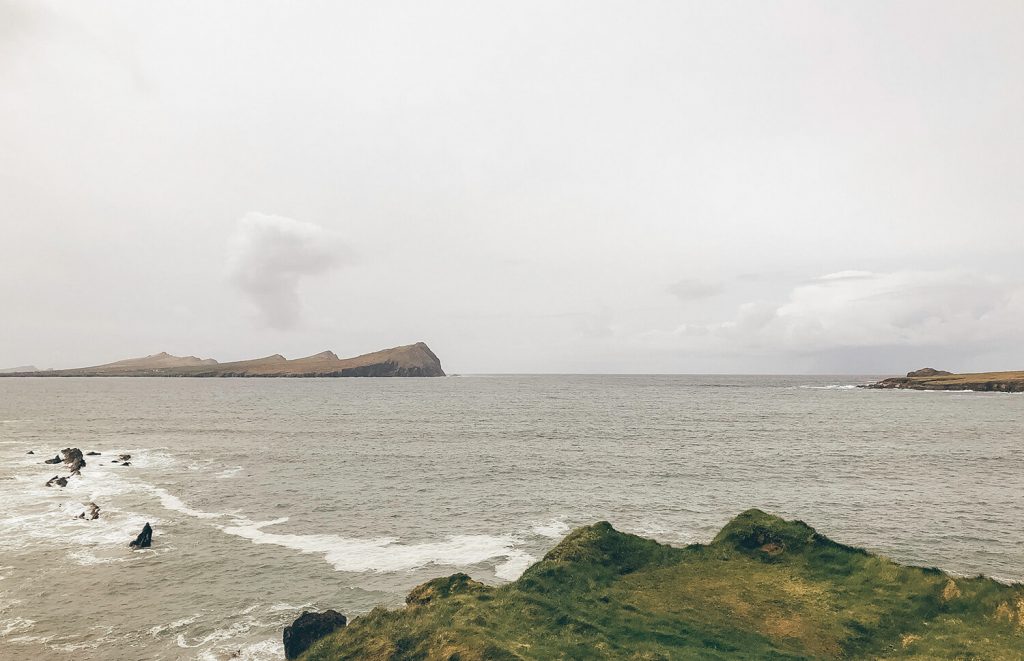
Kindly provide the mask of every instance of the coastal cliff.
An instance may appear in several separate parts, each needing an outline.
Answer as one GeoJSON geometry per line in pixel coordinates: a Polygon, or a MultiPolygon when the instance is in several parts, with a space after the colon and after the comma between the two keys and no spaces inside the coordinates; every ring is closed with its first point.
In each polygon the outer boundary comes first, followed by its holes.
{"type": "Polygon", "coordinates": [[[221,363],[213,359],[202,359],[194,356],[178,357],[163,353],[90,367],[40,372],[20,372],[1,376],[63,376],[96,377],[109,376],[132,377],[391,377],[424,377],[445,376],[440,361],[424,342],[387,349],[350,358],[340,358],[333,352],[327,351],[303,358],[289,360],[279,354],[251,360],[221,363]]]}
{"type": "Polygon", "coordinates": [[[952,390],[966,390],[990,392],[1024,392],[1024,371],[993,372],[956,374],[931,368],[925,368],[910,372],[904,377],[887,378],[875,383],[860,386],[871,389],[952,390]]]}
{"type": "Polygon", "coordinates": [[[853,547],[836,543],[799,521],[788,521],[751,509],[732,520],[710,544],[673,547],[614,530],[606,521],[575,530],[515,582],[498,587],[487,586],[461,574],[435,579],[412,590],[402,610],[376,609],[317,641],[300,657],[303,661],[413,659],[431,660],[596,659],[837,659],[841,658],[1024,659],[1024,585],[1008,586],[984,577],[954,577],[936,569],[904,566],[853,547]]]}

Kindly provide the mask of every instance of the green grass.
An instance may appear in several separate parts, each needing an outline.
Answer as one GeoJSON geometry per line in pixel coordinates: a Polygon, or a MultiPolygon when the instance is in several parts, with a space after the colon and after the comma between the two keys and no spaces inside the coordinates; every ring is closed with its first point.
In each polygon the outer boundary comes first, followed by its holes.
{"type": "Polygon", "coordinates": [[[986,578],[955,578],[935,569],[902,566],[859,549],[835,543],[799,521],[788,521],[751,509],[732,520],[710,544],[675,548],[616,531],[605,521],[576,530],[513,583],[489,588],[463,574],[432,580],[411,592],[405,609],[393,611],[378,608],[317,643],[301,658],[307,661],[344,659],[480,661],[523,659],[969,659],[1024,660],[1024,585],[1007,586],[986,578]]]}

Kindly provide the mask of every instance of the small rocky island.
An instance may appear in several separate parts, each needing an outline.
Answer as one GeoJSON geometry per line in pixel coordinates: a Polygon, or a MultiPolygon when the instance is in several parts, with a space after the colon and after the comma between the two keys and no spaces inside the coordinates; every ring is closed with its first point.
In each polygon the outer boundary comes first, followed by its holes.
{"type": "Polygon", "coordinates": [[[834,542],[800,521],[789,521],[751,509],[728,523],[710,544],[677,548],[621,532],[604,522],[575,530],[515,582],[498,587],[484,585],[463,574],[434,579],[412,590],[402,610],[378,608],[348,623],[328,613],[318,620],[305,613],[284,635],[294,641],[297,632],[328,632],[306,649],[292,646],[288,653],[304,661],[420,659],[424,661],[593,659],[1021,659],[1024,648],[1024,585],[1006,585],[985,577],[954,577],[937,569],[903,566],[860,549],[834,542]]]}
{"type": "Polygon", "coordinates": [[[950,390],[997,392],[1024,392],[1024,371],[973,373],[957,374],[932,368],[924,368],[907,373],[906,377],[894,377],[860,387],[874,389],[950,390]]]}
{"type": "Polygon", "coordinates": [[[350,358],[339,358],[334,352],[326,351],[307,357],[289,360],[279,354],[250,360],[222,363],[210,358],[204,359],[193,356],[180,357],[162,353],[95,366],[63,370],[25,371],[2,373],[4,377],[98,377],[107,376],[130,377],[430,377],[445,376],[439,360],[424,342],[392,348],[350,358]]]}

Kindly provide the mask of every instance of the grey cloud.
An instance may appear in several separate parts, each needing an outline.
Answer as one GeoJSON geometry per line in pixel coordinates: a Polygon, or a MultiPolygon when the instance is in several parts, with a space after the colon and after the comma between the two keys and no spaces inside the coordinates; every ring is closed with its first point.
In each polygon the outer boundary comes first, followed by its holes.
{"type": "Polygon", "coordinates": [[[297,327],[301,317],[300,282],[305,278],[320,276],[342,264],[348,253],[337,234],[314,224],[280,216],[251,212],[240,218],[230,239],[226,267],[228,280],[258,308],[267,326],[281,330],[297,327]]]}
{"type": "Polygon", "coordinates": [[[719,283],[707,282],[699,279],[687,278],[679,281],[673,284],[668,287],[668,291],[683,301],[690,301],[703,299],[718,295],[724,291],[724,287],[719,283]]]}

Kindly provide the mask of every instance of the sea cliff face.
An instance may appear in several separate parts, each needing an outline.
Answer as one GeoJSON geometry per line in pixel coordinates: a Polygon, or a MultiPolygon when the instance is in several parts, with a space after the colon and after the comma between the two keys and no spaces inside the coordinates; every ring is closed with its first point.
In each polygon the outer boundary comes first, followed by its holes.
{"type": "Polygon", "coordinates": [[[1024,392],[1024,371],[955,374],[929,368],[909,372],[905,377],[888,378],[862,387],[872,389],[950,390],[969,390],[983,392],[1024,392]]]}
{"type": "Polygon", "coordinates": [[[503,660],[524,659],[897,659],[1024,659],[1024,585],[1008,586],[984,577],[953,577],[936,569],[902,566],[859,549],[836,543],[799,521],[788,521],[751,509],[731,521],[710,544],[677,548],[619,532],[604,522],[575,530],[516,581],[500,587],[485,586],[463,574],[432,580],[411,591],[404,609],[393,611],[378,608],[314,643],[300,658],[309,661],[345,659],[503,660]]]}
{"type": "Polygon", "coordinates": [[[342,359],[329,350],[307,357],[289,360],[278,354],[252,360],[221,363],[213,359],[203,359],[192,356],[178,357],[163,353],[91,367],[30,373],[8,374],[4,376],[53,376],[188,377],[424,377],[445,376],[440,361],[424,342],[387,349],[351,358],[342,359]]]}

